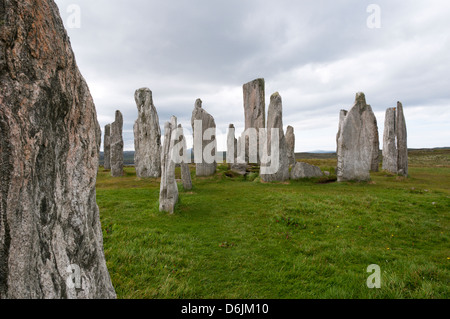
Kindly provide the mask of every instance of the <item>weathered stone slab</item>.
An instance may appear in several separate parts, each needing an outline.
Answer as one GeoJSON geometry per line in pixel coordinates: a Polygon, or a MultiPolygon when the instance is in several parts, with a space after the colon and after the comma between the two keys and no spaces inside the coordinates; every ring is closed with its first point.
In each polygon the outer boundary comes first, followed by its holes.
{"type": "Polygon", "coordinates": [[[174,161],[174,153],[173,151],[175,143],[175,136],[173,132],[177,127],[177,119],[173,116],[170,122],[166,122],[164,129],[164,139],[161,156],[161,167],[162,171],[160,188],[159,207],[160,211],[173,214],[175,206],[178,201],[178,188],[175,176],[175,168],[176,164],[174,161]]]}
{"type": "Polygon", "coordinates": [[[111,167],[111,177],[118,177],[123,176],[124,173],[123,168],[124,164],[123,163],[123,149],[124,145],[123,138],[123,117],[121,112],[117,110],[115,114],[115,121],[111,125],[110,151],[111,157],[110,156],[111,167]]]}
{"type": "Polygon", "coordinates": [[[344,118],[338,134],[338,144],[337,148],[338,154],[338,162],[337,171],[338,181],[347,181],[351,180],[360,181],[365,181],[370,180],[370,169],[375,170],[375,166],[378,167],[379,153],[379,146],[378,129],[376,119],[371,107],[366,102],[364,93],[358,93],[353,107],[344,118]]]}
{"type": "MultiPolygon", "coordinates": [[[[266,128],[265,105],[265,83],[264,79],[260,78],[252,81],[243,85],[244,108],[245,122],[245,130],[248,130],[249,128],[253,128],[257,130],[258,139],[257,143],[259,144],[259,128],[266,128]]],[[[246,153],[244,158],[247,163],[249,162],[249,138],[245,136],[245,140],[244,140],[246,153]]],[[[259,156],[258,161],[259,163],[259,156]]]]}
{"type": "Polygon", "coordinates": [[[266,164],[263,156],[261,156],[261,181],[268,182],[276,181],[281,182],[289,180],[289,164],[288,162],[286,142],[283,130],[282,109],[282,99],[278,92],[276,92],[271,97],[268,113],[267,122],[267,154],[270,158],[270,162],[266,164]],[[278,139],[277,143],[273,143],[271,131],[273,129],[278,129],[278,139]],[[263,169],[270,167],[277,169],[273,173],[265,174],[263,169]]]}
{"type": "Polygon", "coordinates": [[[324,175],[320,168],[303,162],[296,162],[290,173],[290,178],[293,180],[297,180],[307,178],[312,178],[321,177],[324,175]]]}
{"type": "Polygon", "coordinates": [[[196,176],[203,177],[211,176],[215,174],[217,165],[216,160],[216,153],[217,149],[215,132],[216,126],[214,119],[211,115],[202,108],[202,100],[197,99],[192,115],[191,121],[194,137],[194,144],[193,149],[196,166],[196,176]],[[196,121],[201,124],[201,131],[196,130],[195,120],[196,121]],[[207,131],[213,133],[206,137],[205,133],[207,131]]]}
{"type": "Polygon", "coordinates": [[[185,191],[189,191],[193,188],[191,175],[189,165],[189,161],[187,161],[187,157],[185,153],[183,152],[187,152],[187,143],[184,134],[183,129],[181,124],[178,125],[179,143],[181,143],[181,150],[179,155],[182,160],[180,166],[181,164],[181,177],[183,185],[183,187],[185,191]]]}
{"type": "Polygon", "coordinates": [[[407,131],[406,122],[404,114],[403,106],[401,102],[398,102],[397,105],[396,116],[397,114],[396,123],[397,136],[398,166],[398,174],[408,176],[408,159],[407,136],[407,131]]]}
{"type": "Polygon", "coordinates": [[[0,216],[0,299],[77,299],[112,298],[116,297],[106,265],[103,249],[103,240],[95,189],[101,139],[101,131],[97,119],[95,106],[87,85],[76,64],[74,55],[57,6],[53,0],[0,1],[0,216]]]}
{"type": "Polygon", "coordinates": [[[108,170],[111,169],[110,153],[111,147],[110,148],[111,129],[111,125],[109,124],[105,126],[104,141],[104,169],[108,170]]]}
{"type": "Polygon", "coordinates": [[[135,91],[135,99],[138,110],[138,118],[135,123],[134,128],[134,138],[135,152],[134,159],[137,176],[141,178],[157,178],[161,176],[161,133],[157,111],[153,103],[152,94],[151,90],[147,88],[142,88],[135,91]]]}
{"type": "Polygon", "coordinates": [[[295,165],[296,161],[295,156],[295,138],[294,129],[291,125],[287,127],[286,136],[286,141],[287,153],[288,161],[289,165],[295,165]]]}
{"type": "Polygon", "coordinates": [[[384,131],[383,142],[383,162],[382,169],[397,174],[398,170],[398,164],[397,166],[398,157],[396,135],[396,108],[389,108],[386,112],[384,131]]]}

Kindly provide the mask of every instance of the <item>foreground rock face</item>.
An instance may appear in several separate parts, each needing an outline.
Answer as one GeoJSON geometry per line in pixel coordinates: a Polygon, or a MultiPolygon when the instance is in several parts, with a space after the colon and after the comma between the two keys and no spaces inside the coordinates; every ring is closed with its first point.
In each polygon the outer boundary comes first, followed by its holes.
{"type": "Polygon", "coordinates": [[[261,172],[261,180],[265,182],[279,181],[280,182],[289,180],[289,163],[286,155],[287,151],[286,142],[283,130],[282,109],[282,99],[278,92],[277,93],[272,94],[268,112],[267,125],[267,146],[268,154],[271,158],[270,162],[267,166],[262,158],[261,163],[261,167],[274,166],[274,161],[278,161],[278,168],[276,172],[269,174],[264,174],[262,169],[261,172]],[[275,147],[274,141],[272,141],[271,130],[274,129],[278,129],[279,134],[278,143],[278,148],[275,147]]]}
{"type": "Polygon", "coordinates": [[[294,129],[291,125],[287,127],[286,135],[286,139],[287,155],[289,165],[293,165],[296,163],[295,154],[295,138],[294,129]]]}
{"type": "Polygon", "coordinates": [[[111,127],[111,125],[109,124],[105,126],[104,141],[104,169],[108,169],[107,170],[111,169],[110,152],[111,148],[110,147],[111,127]]]}
{"type": "Polygon", "coordinates": [[[153,103],[152,94],[151,90],[147,88],[140,88],[135,93],[135,99],[138,110],[138,118],[135,123],[134,128],[134,138],[135,152],[134,159],[137,176],[141,178],[157,178],[161,176],[161,132],[159,124],[159,118],[155,107],[153,103]]]}
{"type": "Polygon", "coordinates": [[[379,153],[379,142],[377,122],[371,106],[366,104],[365,94],[358,93],[353,107],[343,119],[338,136],[338,141],[337,150],[338,162],[337,171],[338,181],[347,181],[351,180],[360,181],[365,181],[370,180],[370,170],[375,170],[375,165],[378,169],[379,153]]]}
{"type": "Polygon", "coordinates": [[[398,102],[397,105],[396,129],[397,139],[398,163],[398,174],[408,176],[408,158],[407,137],[407,131],[406,122],[404,114],[403,106],[401,102],[398,102]]]}
{"type": "Polygon", "coordinates": [[[115,294],[105,262],[101,228],[95,188],[101,139],[101,131],[97,120],[95,107],[87,85],[79,71],[56,4],[52,0],[1,1],[0,9],[0,162],[0,298],[114,298],[115,294]],[[73,268],[80,271],[72,274],[76,281],[70,281],[73,268]],[[74,286],[68,285],[69,280],[74,286]]]}
{"type": "Polygon", "coordinates": [[[124,145],[122,131],[123,133],[123,117],[121,111],[116,111],[115,116],[115,121],[111,125],[110,149],[111,175],[113,177],[118,177],[123,176],[123,149],[124,145]]]}
{"type": "Polygon", "coordinates": [[[164,141],[161,156],[161,167],[162,171],[160,188],[159,207],[160,211],[173,214],[175,206],[178,201],[178,188],[175,177],[175,169],[176,165],[174,161],[174,155],[173,151],[176,141],[172,138],[173,132],[177,127],[177,118],[173,116],[170,122],[166,122],[164,130],[164,141]]]}
{"type": "Polygon", "coordinates": [[[310,178],[321,177],[324,175],[320,168],[306,163],[301,162],[297,162],[291,171],[290,176],[291,180],[296,180],[306,178],[310,178]]]}
{"type": "Polygon", "coordinates": [[[197,99],[192,115],[191,121],[194,137],[194,146],[193,148],[194,154],[201,151],[202,155],[195,158],[196,166],[196,176],[203,177],[211,176],[215,174],[217,165],[215,157],[216,155],[216,138],[215,133],[216,125],[213,117],[202,108],[202,100],[197,99]],[[213,130],[214,133],[209,140],[207,138],[203,138],[206,130],[213,130]],[[195,128],[195,121],[201,122],[202,126],[202,132],[197,132],[195,128]],[[207,157],[213,157],[210,161],[206,161],[207,157]],[[197,149],[201,147],[201,150],[197,149]]]}
{"type": "MultiPolygon", "coordinates": [[[[260,128],[265,128],[266,123],[265,112],[265,83],[264,79],[260,78],[252,81],[243,85],[244,108],[245,122],[245,130],[251,128],[255,128],[258,134],[260,128]]],[[[249,160],[249,140],[247,136],[243,142],[247,143],[246,144],[245,149],[246,150],[245,159],[248,164],[249,160]]]]}

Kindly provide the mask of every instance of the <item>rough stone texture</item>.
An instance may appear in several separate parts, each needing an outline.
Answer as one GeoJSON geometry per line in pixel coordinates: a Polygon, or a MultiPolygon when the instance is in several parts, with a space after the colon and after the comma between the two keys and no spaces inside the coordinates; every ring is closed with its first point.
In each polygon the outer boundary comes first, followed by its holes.
{"type": "Polygon", "coordinates": [[[120,111],[116,111],[115,116],[115,121],[111,125],[110,151],[111,173],[111,177],[118,177],[123,176],[123,147],[124,147],[122,131],[123,129],[123,117],[120,111]]]}
{"type": "MultiPolygon", "coordinates": [[[[211,115],[202,108],[202,101],[199,99],[197,99],[192,115],[191,122],[194,136],[199,132],[195,133],[194,122],[195,120],[202,121],[202,131],[201,136],[204,136],[205,131],[211,128],[215,130],[216,126],[214,119],[211,115]]],[[[211,140],[206,140],[202,138],[202,147],[203,159],[200,163],[196,163],[196,176],[203,177],[211,176],[215,174],[217,165],[215,158],[213,163],[208,163],[204,160],[206,152],[210,151],[204,149],[212,143],[216,144],[216,136],[214,135],[211,140]]],[[[212,156],[216,157],[216,152],[217,146],[214,146],[213,150],[210,152],[212,156]]],[[[196,145],[193,146],[193,151],[195,154],[196,145]]]]}
{"type": "Polygon", "coordinates": [[[404,112],[402,103],[398,102],[397,105],[397,116],[396,121],[397,139],[398,161],[397,160],[398,166],[398,174],[408,176],[408,159],[407,136],[407,132],[406,121],[404,116],[404,112]]]}
{"type": "Polygon", "coordinates": [[[236,163],[237,155],[238,155],[238,151],[237,147],[238,147],[237,143],[238,141],[235,137],[235,128],[233,124],[230,124],[229,127],[227,138],[227,162],[228,164],[232,164],[236,163]]]}
{"type": "Polygon", "coordinates": [[[291,180],[296,180],[306,178],[310,178],[321,177],[324,175],[320,168],[306,163],[301,162],[297,162],[292,169],[290,175],[291,180]]]}
{"type": "Polygon", "coordinates": [[[175,167],[176,165],[173,159],[173,149],[176,141],[172,137],[172,133],[177,127],[177,119],[173,116],[170,122],[166,122],[164,130],[164,141],[161,156],[161,167],[162,171],[160,188],[159,207],[160,211],[173,214],[175,206],[178,201],[178,188],[175,177],[175,167]]]}
{"type": "MultiPolygon", "coordinates": [[[[192,180],[189,165],[189,163],[183,160],[181,164],[181,176],[184,190],[187,191],[192,190],[193,186],[192,184],[192,180]]],[[[184,150],[187,150],[187,143],[184,134],[183,129],[181,124],[179,124],[178,127],[180,135],[179,138],[179,143],[182,143],[182,150],[179,155],[182,159],[184,156],[184,150]]]]}
{"type": "Polygon", "coordinates": [[[0,240],[0,298],[116,298],[104,258],[102,232],[96,198],[95,186],[101,140],[101,131],[97,120],[95,107],[87,85],[79,71],[56,4],[51,0],[11,0],[0,2],[0,240]],[[73,264],[79,265],[81,273],[81,289],[70,288],[66,283],[69,276],[67,269],[73,264]]]}
{"type": "Polygon", "coordinates": [[[340,154],[339,141],[340,136],[341,136],[343,124],[344,124],[344,121],[348,113],[348,111],[346,110],[341,110],[340,113],[339,120],[339,124],[338,131],[336,139],[337,147],[337,154],[340,154]]]}
{"type": "Polygon", "coordinates": [[[371,131],[367,132],[369,137],[372,142],[372,146],[371,151],[372,153],[371,158],[370,171],[375,172],[379,172],[380,160],[380,151],[379,132],[377,122],[375,115],[372,110],[370,105],[368,105],[368,110],[366,113],[367,118],[365,123],[368,123],[368,127],[371,131]]]}
{"type": "Polygon", "coordinates": [[[108,169],[107,170],[111,169],[110,154],[110,149],[111,151],[110,145],[111,129],[111,125],[109,124],[105,126],[104,141],[104,169],[108,169]]]}
{"type": "Polygon", "coordinates": [[[296,163],[295,154],[295,138],[294,129],[291,125],[287,127],[286,136],[286,141],[287,153],[288,161],[289,165],[293,165],[296,163]]]}
{"type": "MultiPolygon", "coordinates": [[[[279,181],[280,182],[289,180],[289,163],[286,155],[287,151],[286,142],[283,130],[282,109],[282,99],[278,92],[275,92],[271,97],[268,113],[267,122],[267,147],[268,155],[272,157],[278,157],[279,163],[279,167],[277,172],[273,174],[261,174],[261,180],[265,182],[279,181]],[[279,149],[272,148],[271,129],[279,129],[279,149]]],[[[262,161],[261,167],[270,166],[270,163],[264,165],[262,161]]]]}
{"type": "MultiPolygon", "coordinates": [[[[244,110],[245,120],[245,130],[251,128],[255,128],[259,132],[259,128],[265,128],[266,123],[265,110],[265,80],[261,78],[252,81],[243,85],[244,110]]],[[[249,140],[247,136],[244,142],[246,143],[245,150],[246,150],[245,159],[248,164],[249,160],[249,140]]],[[[258,162],[260,159],[258,156],[258,162]]],[[[259,139],[258,142],[259,145],[259,139]]]]}
{"type": "Polygon", "coordinates": [[[338,137],[338,163],[337,170],[338,182],[351,180],[360,181],[365,181],[370,180],[370,170],[374,169],[379,157],[379,148],[378,131],[376,119],[371,107],[366,104],[365,94],[359,92],[356,96],[355,104],[344,119],[338,137]]]}
{"type": "Polygon", "coordinates": [[[398,170],[398,166],[397,163],[398,159],[398,155],[396,141],[396,108],[389,108],[386,112],[384,131],[383,142],[383,164],[382,169],[397,174],[398,170]]]}
{"type": "Polygon", "coordinates": [[[138,110],[138,118],[134,125],[134,138],[135,152],[134,159],[137,176],[141,178],[157,178],[161,176],[161,133],[157,111],[153,103],[152,94],[151,90],[147,88],[142,88],[135,91],[135,99],[138,110]]]}

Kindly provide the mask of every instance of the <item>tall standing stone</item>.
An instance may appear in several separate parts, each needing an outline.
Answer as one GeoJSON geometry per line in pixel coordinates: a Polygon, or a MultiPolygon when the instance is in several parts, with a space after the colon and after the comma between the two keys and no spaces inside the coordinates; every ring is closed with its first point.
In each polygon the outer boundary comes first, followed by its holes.
{"type": "MultiPolygon", "coordinates": [[[[265,128],[266,123],[265,110],[265,80],[261,78],[252,81],[243,85],[244,110],[245,120],[245,130],[251,128],[255,128],[258,134],[260,128],[265,128]]],[[[248,137],[245,137],[245,148],[246,152],[245,157],[247,164],[249,161],[249,141],[248,137]]],[[[259,134],[258,136],[258,145],[259,143],[259,134]]],[[[260,159],[258,156],[258,160],[260,159]]]]}
{"type": "Polygon", "coordinates": [[[111,125],[109,124],[105,126],[104,141],[104,169],[108,170],[111,169],[110,152],[111,148],[110,147],[111,129],[111,125]]]}
{"type": "Polygon", "coordinates": [[[235,128],[233,124],[230,124],[229,127],[227,138],[227,162],[228,164],[232,164],[236,163],[236,161],[238,153],[238,149],[237,140],[235,137],[235,128]]]}
{"type": "Polygon", "coordinates": [[[338,131],[336,139],[337,147],[337,155],[339,158],[340,151],[341,151],[339,147],[339,138],[341,137],[343,125],[346,117],[348,113],[348,111],[346,110],[341,110],[340,113],[339,120],[339,124],[338,131]]]}
{"type": "Polygon", "coordinates": [[[152,94],[151,90],[147,88],[142,88],[135,91],[135,99],[138,110],[138,118],[134,125],[134,139],[135,151],[134,160],[137,176],[141,178],[157,178],[161,176],[161,133],[157,111],[153,103],[152,94]]]}
{"type": "Polygon", "coordinates": [[[346,181],[350,180],[363,181],[370,180],[370,170],[375,168],[375,163],[378,159],[379,147],[377,122],[371,106],[366,104],[365,94],[358,93],[353,107],[347,114],[344,119],[338,135],[338,162],[337,171],[338,181],[346,181]]]}
{"type": "Polygon", "coordinates": [[[372,110],[370,105],[368,105],[368,110],[366,113],[367,118],[366,119],[366,123],[368,123],[367,128],[369,129],[368,132],[369,139],[372,141],[372,146],[371,151],[372,153],[371,158],[371,162],[370,171],[375,172],[379,172],[380,158],[380,153],[379,132],[376,117],[372,110]]]}
{"type": "Polygon", "coordinates": [[[211,176],[215,174],[217,165],[216,160],[216,154],[217,148],[215,132],[216,126],[214,119],[211,115],[202,108],[202,101],[197,98],[192,115],[191,121],[194,137],[194,144],[193,149],[196,165],[196,176],[203,177],[211,176]],[[195,129],[195,121],[201,122],[202,132],[195,129]],[[205,138],[205,133],[207,130],[214,133],[205,138]]]}
{"type": "Polygon", "coordinates": [[[165,212],[173,214],[175,206],[178,201],[178,188],[175,176],[175,166],[173,150],[176,141],[175,141],[173,132],[177,127],[177,119],[173,116],[170,122],[165,122],[164,133],[164,141],[161,156],[161,168],[162,172],[161,177],[159,204],[160,212],[165,212]]]}
{"type": "Polygon", "coordinates": [[[87,85],[76,64],[74,55],[57,6],[53,0],[0,1],[0,219],[0,299],[81,298],[115,298],[115,292],[105,262],[102,234],[95,190],[101,140],[101,131],[97,119],[95,106],[87,85]]]}
{"type": "Polygon", "coordinates": [[[382,169],[397,174],[398,170],[398,157],[396,131],[396,108],[389,108],[386,112],[383,141],[383,164],[382,169]]]}
{"type": "Polygon", "coordinates": [[[271,97],[268,113],[267,122],[267,151],[272,160],[267,164],[261,159],[261,167],[266,167],[274,164],[274,160],[278,158],[278,170],[272,174],[261,174],[261,179],[265,182],[279,181],[280,182],[289,180],[289,163],[286,155],[287,151],[285,136],[283,131],[282,108],[282,99],[278,92],[276,92],[271,97]],[[278,148],[274,147],[276,145],[272,139],[271,129],[278,129],[279,135],[278,144],[278,148]]]}
{"type": "Polygon", "coordinates": [[[192,180],[189,166],[189,162],[187,161],[187,157],[185,153],[183,153],[187,151],[187,143],[184,134],[183,129],[181,124],[178,125],[179,135],[179,141],[177,142],[181,143],[181,151],[179,155],[183,160],[182,161],[180,165],[181,165],[181,177],[183,185],[184,190],[187,191],[192,190],[192,180]]]}
{"type": "Polygon", "coordinates": [[[111,150],[110,152],[111,156],[110,160],[111,164],[111,177],[118,177],[123,176],[124,171],[123,170],[123,149],[124,145],[122,131],[123,133],[123,117],[121,112],[117,110],[115,114],[115,121],[111,125],[111,136],[110,140],[111,144],[110,145],[111,150]]]}
{"type": "Polygon", "coordinates": [[[295,152],[295,136],[294,129],[291,125],[287,127],[286,136],[286,141],[287,153],[288,161],[289,165],[293,165],[296,163],[295,152]]]}
{"type": "Polygon", "coordinates": [[[397,116],[396,121],[397,139],[398,161],[398,174],[408,176],[408,159],[407,136],[407,131],[406,122],[404,114],[403,106],[401,102],[397,102],[397,116]]]}

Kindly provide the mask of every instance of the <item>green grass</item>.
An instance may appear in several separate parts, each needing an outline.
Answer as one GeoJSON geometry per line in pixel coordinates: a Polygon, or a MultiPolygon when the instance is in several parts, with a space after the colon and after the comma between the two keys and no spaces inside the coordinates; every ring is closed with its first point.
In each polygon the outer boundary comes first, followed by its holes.
{"type": "MultiPolygon", "coordinates": [[[[450,215],[450,168],[440,162],[433,166],[427,158],[427,165],[412,165],[408,180],[382,172],[372,174],[372,183],[325,183],[323,179],[264,184],[254,177],[246,179],[229,174],[225,166],[220,166],[216,176],[209,178],[193,178],[194,191],[184,192],[180,183],[180,201],[173,216],[158,212],[159,180],[137,180],[133,167],[126,168],[126,177],[111,178],[108,172],[100,169],[97,184],[97,199],[100,209],[107,263],[118,298],[276,298],[450,298],[450,248],[449,237],[450,215]],[[369,275],[366,270],[370,264],[379,264],[382,272],[382,289],[367,289],[366,281],[369,275]]],[[[335,164],[328,159],[312,161],[333,173],[335,164]]]]}

